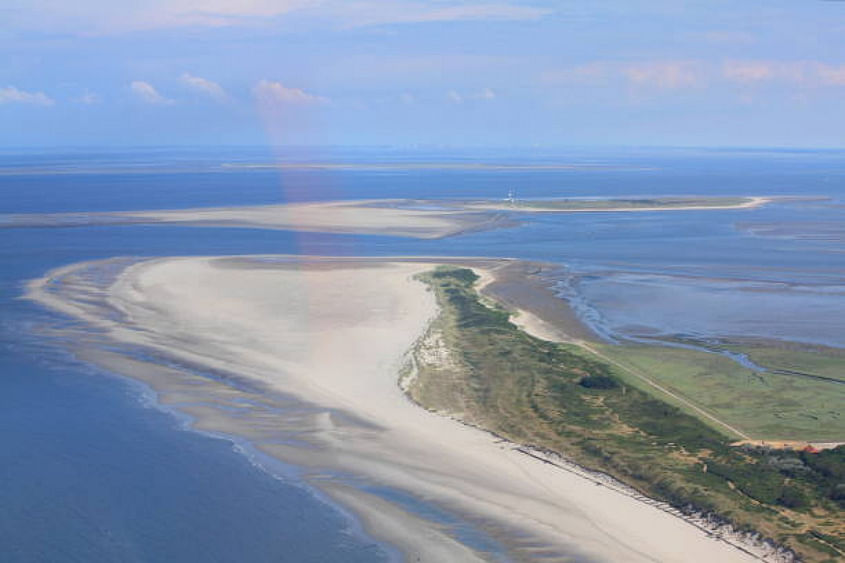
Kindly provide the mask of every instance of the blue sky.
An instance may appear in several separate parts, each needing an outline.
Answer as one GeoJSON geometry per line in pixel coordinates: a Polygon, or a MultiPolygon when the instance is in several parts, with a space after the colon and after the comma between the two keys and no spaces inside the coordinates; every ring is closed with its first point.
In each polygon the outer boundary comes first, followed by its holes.
{"type": "Polygon", "coordinates": [[[507,146],[637,145],[845,147],[845,2],[816,0],[672,1],[617,1],[553,2],[509,0],[77,0],[0,0],[0,146],[223,144],[507,146]]]}

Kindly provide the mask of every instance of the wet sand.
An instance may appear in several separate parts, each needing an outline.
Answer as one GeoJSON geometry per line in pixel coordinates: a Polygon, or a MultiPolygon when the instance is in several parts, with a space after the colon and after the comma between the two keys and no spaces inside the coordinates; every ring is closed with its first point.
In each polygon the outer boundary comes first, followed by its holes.
{"type": "Polygon", "coordinates": [[[578,341],[594,341],[599,339],[598,335],[582,322],[566,301],[555,294],[553,283],[546,275],[559,267],[551,264],[513,260],[500,265],[496,268],[489,270],[491,275],[481,281],[478,288],[480,292],[515,312],[511,320],[518,326],[538,337],[557,342],[578,341]]]}

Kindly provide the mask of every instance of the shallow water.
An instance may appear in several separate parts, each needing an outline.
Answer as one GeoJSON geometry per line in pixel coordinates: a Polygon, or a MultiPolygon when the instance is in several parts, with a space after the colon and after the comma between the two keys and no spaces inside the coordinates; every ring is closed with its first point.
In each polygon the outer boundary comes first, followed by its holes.
{"type": "MultiPolygon", "coordinates": [[[[845,254],[840,225],[845,224],[845,155],[836,152],[744,153],[691,151],[557,154],[488,152],[483,154],[362,151],[292,153],[289,159],[354,162],[506,162],[526,164],[575,163],[576,169],[370,168],[275,170],[220,169],[223,162],[266,162],[272,158],[263,150],[232,151],[150,151],[50,154],[0,153],[0,213],[20,213],[165,208],[384,197],[413,198],[503,198],[513,188],[519,197],[675,195],[823,195],[833,200],[784,202],[754,210],[617,213],[518,216],[519,226],[434,241],[239,229],[124,226],[0,230],[0,298],[3,314],[0,329],[0,434],[5,444],[0,492],[0,552],[3,560],[129,560],[370,561],[389,557],[392,551],[355,531],[354,522],[299,485],[294,475],[280,481],[249,462],[229,441],[184,431],[184,420],[150,407],[143,388],[92,370],[69,357],[59,343],[42,337],[39,326],[60,323],[61,319],[19,299],[22,283],[60,265],[120,255],[135,256],[272,253],[383,256],[401,254],[516,257],[562,263],[561,286],[586,318],[610,337],[617,334],[720,336],[749,335],[845,346],[845,254]]],[[[435,511],[429,516],[447,523],[480,547],[496,545],[467,524],[435,511]]]]}

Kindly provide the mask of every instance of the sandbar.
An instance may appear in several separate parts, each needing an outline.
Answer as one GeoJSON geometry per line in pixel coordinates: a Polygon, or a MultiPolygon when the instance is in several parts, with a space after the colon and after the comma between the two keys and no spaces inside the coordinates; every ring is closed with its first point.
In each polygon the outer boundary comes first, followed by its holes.
{"type": "Polygon", "coordinates": [[[360,200],[221,207],[106,212],[0,215],[0,227],[65,227],[99,225],[161,224],[208,227],[227,227],[349,234],[384,235],[428,239],[441,238],[471,231],[493,228],[507,223],[501,214],[461,208],[441,208],[431,209],[399,205],[400,200],[360,200]]]}

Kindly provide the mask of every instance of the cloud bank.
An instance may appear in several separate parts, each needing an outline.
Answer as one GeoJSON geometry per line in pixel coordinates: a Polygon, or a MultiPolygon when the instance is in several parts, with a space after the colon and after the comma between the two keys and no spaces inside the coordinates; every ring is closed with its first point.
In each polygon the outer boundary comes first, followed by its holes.
{"type": "Polygon", "coordinates": [[[722,71],[725,78],[738,82],[749,84],[775,81],[807,86],[845,86],[845,64],[830,64],[817,61],[785,61],[763,60],[732,60],[724,63],[722,71]]]}
{"type": "Polygon", "coordinates": [[[21,90],[13,86],[0,87],[0,104],[6,104],[13,103],[26,104],[40,106],[52,106],[56,103],[54,100],[42,92],[29,92],[21,90]]]}
{"type": "Polygon", "coordinates": [[[306,105],[323,104],[328,102],[327,98],[309,93],[299,88],[288,87],[279,82],[264,80],[260,80],[253,89],[253,93],[256,99],[261,105],[269,107],[285,105],[306,105]]]}
{"type": "Polygon", "coordinates": [[[80,0],[76,2],[56,2],[52,0],[29,0],[20,3],[6,14],[6,25],[15,30],[70,33],[76,35],[110,35],[132,32],[185,27],[209,28],[253,26],[269,26],[292,21],[335,27],[358,27],[395,24],[478,20],[533,20],[549,14],[551,10],[508,1],[439,0],[434,2],[415,0],[365,0],[354,2],[347,0],[202,0],[143,0],[127,3],[110,0],[80,0]]]}
{"type": "Polygon", "coordinates": [[[708,61],[704,60],[655,60],[638,62],[595,61],[580,65],[546,72],[543,76],[545,82],[573,85],[606,86],[621,82],[632,86],[665,90],[680,90],[708,85],[729,84],[748,85],[777,82],[797,86],[812,87],[845,86],[845,64],[833,64],[817,61],[747,60],[708,61]]]}

